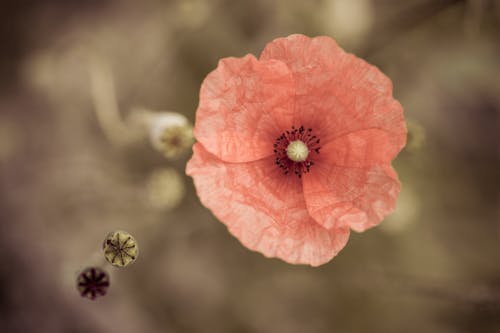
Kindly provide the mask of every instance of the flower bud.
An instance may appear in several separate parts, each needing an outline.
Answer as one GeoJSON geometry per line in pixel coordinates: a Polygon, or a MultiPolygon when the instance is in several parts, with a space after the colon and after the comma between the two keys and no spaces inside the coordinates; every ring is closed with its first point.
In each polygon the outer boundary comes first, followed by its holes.
{"type": "Polygon", "coordinates": [[[154,148],[162,153],[166,158],[174,158],[178,157],[191,148],[194,140],[193,138],[192,127],[187,118],[181,114],[170,112],[161,112],[154,116],[154,117],[150,123],[150,140],[154,148]]]}
{"type": "Polygon", "coordinates": [[[183,179],[179,173],[174,168],[161,168],[163,169],[158,169],[152,172],[149,178],[147,186],[147,196],[149,204],[153,207],[159,209],[171,209],[177,206],[183,198],[185,194],[185,187],[183,179]]]}

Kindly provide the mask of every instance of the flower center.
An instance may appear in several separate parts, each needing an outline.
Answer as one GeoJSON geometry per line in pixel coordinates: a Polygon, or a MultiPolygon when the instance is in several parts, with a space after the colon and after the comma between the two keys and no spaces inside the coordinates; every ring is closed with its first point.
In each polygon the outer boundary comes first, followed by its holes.
{"type": "Polygon", "coordinates": [[[291,142],[290,142],[287,148],[287,154],[288,158],[295,162],[301,162],[306,160],[309,153],[309,152],[308,148],[306,144],[300,140],[296,140],[291,142]]]}
{"type": "Polygon", "coordinates": [[[305,129],[302,125],[298,128],[292,126],[292,130],[283,132],[282,135],[277,138],[274,144],[274,152],[276,156],[275,163],[284,170],[284,174],[288,174],[292,170],[300,179],[303,173],[309,172],[311,167],[314,163],[310,156],[312,152],[319,154],[320,146],[320,140],[316,136],[312,134],[312,129],[305,129]]]}

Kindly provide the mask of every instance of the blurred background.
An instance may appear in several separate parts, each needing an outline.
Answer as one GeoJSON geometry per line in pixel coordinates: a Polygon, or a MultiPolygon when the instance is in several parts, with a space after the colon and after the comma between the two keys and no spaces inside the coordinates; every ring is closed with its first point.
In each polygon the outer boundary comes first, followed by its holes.
{"type": "Polygon", "coordinates": [[[152,332],[500,332],[500,37],[500,1],[474,0],[273,0],[152,0],[26,1],[3,0],[0,4],[0,332],[152,332]],[[133,124],[137,109],[177,111],[193,122],[201,82],[221,57],[259,54],[269,40],[293,33],[333,36],[343,48],[376,65],[393,80],[395,97],[402,102],[409,127],[408,145],[394,163],[403,185],[396,212],[378,227],[361,234],[353,233],[347,247],[331,262],[318,268],[290,265],[247,250],[198,202],[191,179],[183,174],[190,152],[166,159],[133,124]],[[100,249],[106,233],[119,229],[129,231],[137,240],[141,252],[136,263],[122,270],[106,264],[100,249]],[[76,288],[77,273],[90,265],[106,268],[112,281],[107,295],[94,301],[80,297],[76,288]]]}

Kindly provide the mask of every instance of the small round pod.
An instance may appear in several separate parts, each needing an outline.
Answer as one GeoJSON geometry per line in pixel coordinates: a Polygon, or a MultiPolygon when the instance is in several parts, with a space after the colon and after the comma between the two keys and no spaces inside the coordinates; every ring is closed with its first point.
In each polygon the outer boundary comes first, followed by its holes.
{"type": "Polygon", "coordinates": [[[407,143],[404,149],[409,152],[413,153],[418,151],[422,149],[425,145],[427,140],[426,129],[418,122],[414,120],[409,119],[407,122],[407,143]]]}
{"type": "Polygon", "coordinates": [[[172,112],[159,112],[153,119],[150,124],[150,141],[154,148],[160,152],[167,158],[173,159],[178,157],[190,149],[194,142],[192,126],[184,115],[172,112]]]}
{"type": "Polygon", "coordinates": [[[170,111],[154,111],[143,108],[134,108],[128,118],[128,123],[134,127],[139,128],[147,134],[153,148],[161,153],[168,159],[175,159],[181,156],[191,148],[194,142],[193,130],[193,126],[185,116],[179,113],[170,111]]]}
{"type": "Polygon", "coordinates": [[[85,269],[78,275],[77,280],[77,289],[82,297],[94,300],[98,297],[106,295],[108,289],[110,285],[110,279],[108,273],[102,269],[97,267],[90,267],[85,269]]]}
{"type": "Polygon", "coordinates": [[[160,168],[153,171],[149,177],[146,188],[147,193],[146,197],[150,206],[156,209],[167,210],[172,209],[178,206],[184,197],[186,192],[184,181],[181,175],[173,168],[167,167],[169,168],[160,168]]]}
{"type": "Polygon", "coordinates": [[[104,255],[105,259],[112,265],[120,268],[125,267],[131,264],[136,260],[139,253],[138,246],[136,240],[128,233],[124,231],[113,231],[108,234],[105,239],[103,243],[103,247],[104,255]]]}

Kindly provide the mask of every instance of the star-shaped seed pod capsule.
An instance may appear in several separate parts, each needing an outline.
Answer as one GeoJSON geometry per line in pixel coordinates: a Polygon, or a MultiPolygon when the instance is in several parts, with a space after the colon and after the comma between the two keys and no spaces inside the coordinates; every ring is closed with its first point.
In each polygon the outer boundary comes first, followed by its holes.
{"type": "Polygon", "coordinates": [[[136,240],[128,233],[124,231],[115,231],[108,234],[105,239],[103,243],[104,256],[107,261],[114,266],[119,267],[125,267],[133,263],[136,259],[138,255],[138,248],[136,240]]]}
{"type": "Polygon", "coordinates": [[[97,297],[106,295],[107,290],[110,286],[110,282],[109,275],[103,270],[99,268],[95,267],[91,267],[82,271],[79,275],[77,279],[77,288],[79,292],[82,297],[92,299],[90,300],[95,300],[97,297]]]}

